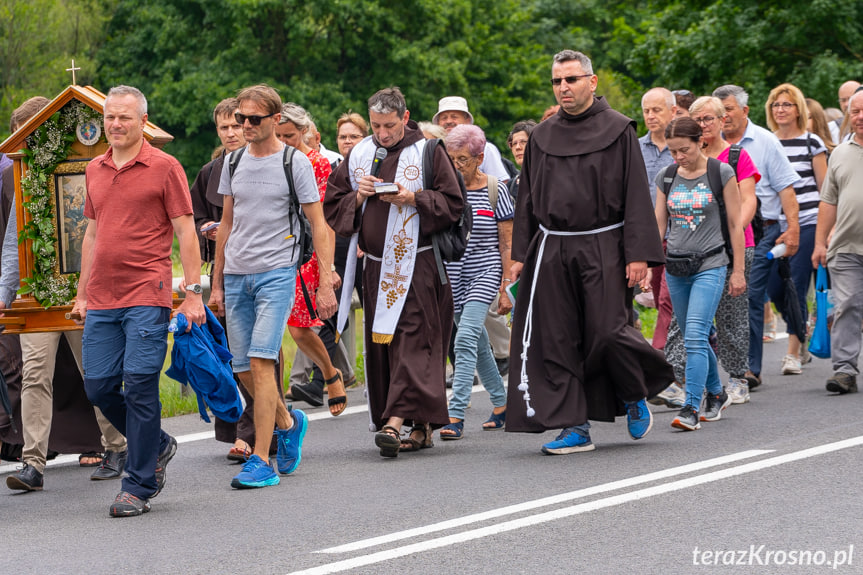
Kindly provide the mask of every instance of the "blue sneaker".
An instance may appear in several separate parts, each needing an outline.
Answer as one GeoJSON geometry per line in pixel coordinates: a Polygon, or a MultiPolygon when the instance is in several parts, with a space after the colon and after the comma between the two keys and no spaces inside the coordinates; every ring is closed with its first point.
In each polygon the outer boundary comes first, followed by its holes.
{"type": "Polygon", "coordinates": [[[249,489],[277,485],[280,483],[280,479],[271,466],[265,462],[257,455],[252,454],[243,466],[242,471],[231,480],[231,487],[238,489],[249,489]]]}
{"type": "Polygon", "coordinates": [[[630,436],[634,441],[643,438],[651,430],[653,422],[652,414],[649,409],[645,399],[642,399],[637,402],[626,404],[627,418],[627,430],[630,436]]]}
{"type": "Polygon", "coordinates": [[[555,455],[568,454],[578,452],[595,450],[595,448],[590,439],[589,434],[583,436],[577,432],[574,427],[564,428],[554,441],[547,443],[542,446],[542,452],[546,454],[555,455]]]}
{"type": "Polygon", "coordinates": [[[300,464],[302,443],[307,430],[308,418],[302,410],[296,409],[289,412],[293,419],[294,423],[292,427],[288,430],[278,429],[274,432],[278,437],[277,442],[277,464],[279,472],[286,475],[294,472],[300,464]]]}

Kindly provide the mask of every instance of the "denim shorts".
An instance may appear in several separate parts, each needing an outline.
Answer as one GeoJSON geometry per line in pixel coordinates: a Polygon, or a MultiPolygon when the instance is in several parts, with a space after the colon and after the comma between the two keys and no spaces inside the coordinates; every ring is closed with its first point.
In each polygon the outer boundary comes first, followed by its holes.
{"type": "Polygon", "coordinates": [[[224,284],[226,315],[230,350],[233,355],[232,365],[234,373],[249,371],[251,357],[276,360],[280,351],[285,328],[293,303],[296,275],[296,265],[261,273],[238,275],[225,273],[224,284]]]}

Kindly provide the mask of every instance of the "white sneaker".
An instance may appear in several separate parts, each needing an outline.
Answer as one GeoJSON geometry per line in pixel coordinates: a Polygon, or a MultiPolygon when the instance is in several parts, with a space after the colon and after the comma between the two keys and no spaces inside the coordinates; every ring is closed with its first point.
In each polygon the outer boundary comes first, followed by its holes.
{"type": "Polygon", "coordinates": [[[672,382],[667,388],[648,401],[650,403],[654,405],[665,405],[671,408],[682,408],[686,398],[685,392],[676,382],[672,382]]]}
{"type": "Polygon", "coordinates": [[[744,404],[750,401],[749,385],[746,379],[730,378],[726,390],[728,395],[731,399],[731,404],[744,404]]]}
{"type": "Polygon", "coordinates": [[[796,375],[802,373],[801,364],[800,360],[795,356],[790,354],[785,356],[782,361],[782,366],[781,373],[784,375],[796,375]]]}
{"type": "Polygon", "coordinates": [[[803,344],[801,347],[800,361],[801,365],[809,364],[812,360],[812,356],[809,350],[807,344],[803,344]]]}

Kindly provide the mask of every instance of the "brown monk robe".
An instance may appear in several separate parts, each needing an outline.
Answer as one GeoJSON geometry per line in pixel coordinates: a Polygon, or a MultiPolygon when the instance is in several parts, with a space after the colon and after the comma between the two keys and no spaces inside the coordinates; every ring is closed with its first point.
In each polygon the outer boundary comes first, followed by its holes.
{"type": "MultiPolygon", "coordinates": [[[[430,424],[434,428],[449,424],[445,383],[445,363],[453,321],[453,303],[450,285],[441,285],[432,250],[417,253],[413,279],[391,344],[374,344],[371,337],[378,292],[377,288],[381,266],[379,262],[366,257],[363,270],[365,322],[366,372],[372,423],[380,430],[390,416],[430,424]]],[[[346,157],[329,179],[324,208],[328,223],[339,235],[348,236],[359,230],[359,247],[368,254],[380,258],[383,253],[390,204],[373,197],[368,199],[364,213],[356,208],[357,193],[352,189],[346,157]]],[[[455,171],[443,148],[437,147],[434,164],[434,189],[425,189],[416,195],[417,210],[420,218],[420,248],[430,245],[429,234],[444,228],[459,219],[463,203],[455,171]]],[[[387,150],[388,154],[382,163],[379,177],[387,182],[393,182],[401,150],[424,138],[415,121],[408,121],[403,139],[387,150]]]]}
{"type": "Polygon", "coordinates": [[[539,432],[583,424],[589,420],[610,421],[624,413],[623,402],[632,402],[658,394],[674,379],[672,368],[631,323],[633,290],[627,287],[626,263],[645,261],[652,267],[665,262],[633,121],[611,109],[603,98],[597,98],[584,113],[574,117],[561,110],[534,129],[525,153],[514,222],[512,259],[524,263],[514,310],[506,430],[512,432],[539,432]],[[573,236],[548,235],[533,300],[533,325],[527,363],[528,389],[534,416],[528,418],[524,391],[520,389],[522,339],[540,242],[544,236],[538,225],[554,231],[591,231],[623,222],[624,226],[596,234],[573,236]]]}

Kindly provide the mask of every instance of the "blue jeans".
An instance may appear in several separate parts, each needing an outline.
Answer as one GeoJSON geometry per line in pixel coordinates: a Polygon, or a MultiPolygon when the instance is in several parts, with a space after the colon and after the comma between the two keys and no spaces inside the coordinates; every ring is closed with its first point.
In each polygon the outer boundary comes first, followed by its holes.
{"type": "Polygon", "coordinates": [[[756,246],[748,283],[749,315],[749,370],[757,376],[761,373],[763,350],[764,305],[766,300],[768,282],[776,260],[767,260],[766,255],[775,245],[776,240],[781,234],[779,223],[765,227],[762,239],[756,246]]]}
{"type": "Polygon", "coordinates": [[[490,395],[493,407],[503,407],[506,403],[506,393],[502,379],[498,371],[484,324],[489,304],[475,301],[465,303],[461,312],[455,314],[455,321],[458,328],[454,343],[455,357],[452,391],[449,407],[449,416],[453,418],[464,419],[472,388],[474,372],[478,371],[481,382],[490,395]]]}
{"type": "Polygon", "coordinates": [[[224,274],[224,287],[227,325],[230,350],[233,355],[232,367],[235,373],[250,371],[250,357],[277,360],[285,329],[292,307],[296,281],[296,266],[292,266],[255,274],[224,274]]]}
{"type": "Polygon", "coordinates": [[[99,408],[112,425],[127,438],[126,476],[122,482],[122,489],[142,499],[148,499],[156,490],[155,472],[158,454],[167,446],[170,438],[160,427],[161,409],[159,398],[159,381],[167,350],[167,338],[170,307],[137,306],[107,310],[89,310],[86,316],[82,345],[85,390],[90,401],[99,408]]]}
{"type": "Polygon", "coordinates": [[[725,287],[726,266],[722,266],[699,272],[691,276],[679,277],[667,274],[666,280],[674,311],[684,338],[684,344],[687,355],[685,374],[686,404],[699,411],[705,386],[710,394],[719,394],[722,390],[716,357],[708,341],[709,335],[722,293],[725,287]]]}
{"type": "MultiPolygon", "coordinates": [[[[784,281],[779,274],[777,263],[768,281],[767,291],[770,298],[775,304],[785,318],[789,317],[789,305],[797,305],[800,309],[804,327],[808,319],[807,293],[814,273],[811,261],[811,257],[814,247],[816,224],[800,227],[798,251],[789,260],[791,275],[797,294],[796,302],[786,299],[784,281]]],[[[790,335],[800,336],[796,332],[794,326],[789,324],[787,330],[790,335]]]]}

